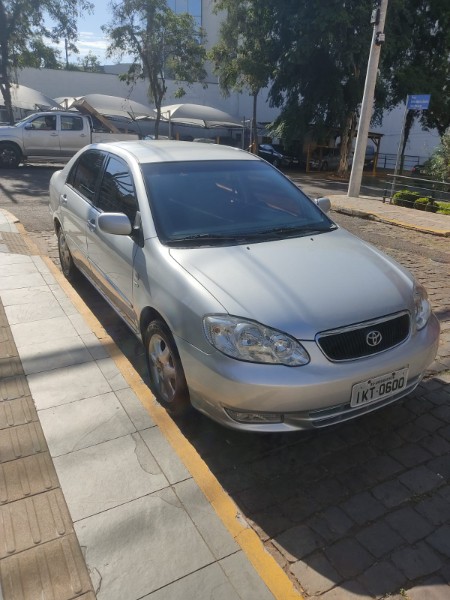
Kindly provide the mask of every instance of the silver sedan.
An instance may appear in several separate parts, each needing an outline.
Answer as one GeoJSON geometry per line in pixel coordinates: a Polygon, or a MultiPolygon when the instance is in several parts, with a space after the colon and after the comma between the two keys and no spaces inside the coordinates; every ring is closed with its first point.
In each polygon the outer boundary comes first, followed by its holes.
{"type": "Polygon", "coordinates": [[[237,429],[273,432],[328,426],[373,411],[405,396],[417,386],[437,351],[439,328],[423,287],[395,261],[336,225],[327,215],[329,200],[310,201],[286,176],[256,156],[228,147],[167,141],[139,141],[92,145],[79,152],[62,170],[53,175],[50,185],[50,208],[58,238],[62,270],[69,279],[82,271],[145,344],[151,388],[158,401],[176,416],[192,406],[222,424],[237,429]]]}

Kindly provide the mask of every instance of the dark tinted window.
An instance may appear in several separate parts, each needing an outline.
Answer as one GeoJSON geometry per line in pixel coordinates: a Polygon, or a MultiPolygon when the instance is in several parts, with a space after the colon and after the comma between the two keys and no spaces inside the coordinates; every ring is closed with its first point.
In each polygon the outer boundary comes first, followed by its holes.
{"type": "Polygon", "coordinates": [[[126,163],[121,160],[111,156],[108,160],[103,176],[96,205],[101,210],[105,212],[124,212],[128,217],[133,225],[137,209],[137,204],[133,182],[133,180],[126,163]]]}
{"type": "Polygon", "coordinates": [[[262,241],[282,237],[296,234],[301,235],[304,230],[326,231],[334,226],[328,217],[283,175],[262,161],[229,161],[182,162],[143,164],[142,168],[150,199],[150,203],[159,237],[163,242],[174,242],[194,236],[199,241],[207,235],[232,241],[256,238],[262,241]]]}
{"type": "Polygon", "coordinates": [[[68,178],[68,183],[81,194],[91,201],[94,199],[97,181],[104,161],[104,155],[97,151],[87,151],[81,155],[79,159],[71,171],[68,178]]]}

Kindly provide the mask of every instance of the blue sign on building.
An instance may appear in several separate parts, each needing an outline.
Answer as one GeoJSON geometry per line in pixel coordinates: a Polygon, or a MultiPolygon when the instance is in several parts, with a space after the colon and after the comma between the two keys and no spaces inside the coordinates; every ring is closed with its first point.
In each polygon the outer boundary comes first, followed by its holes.
{"type": "Polygon", "coordinates": [[[429,106],[431,95],[408,95],[407,104],[407,109],[416,110],[427,110],[429,106]]]}

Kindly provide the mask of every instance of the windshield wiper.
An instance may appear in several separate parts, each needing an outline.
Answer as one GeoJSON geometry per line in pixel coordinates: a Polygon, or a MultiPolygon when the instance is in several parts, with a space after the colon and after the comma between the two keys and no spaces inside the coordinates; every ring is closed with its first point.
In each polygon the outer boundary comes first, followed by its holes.
{"type": "Polygon", "coordinates": [[[173,238],[168,241],[171,243],[179,243],[195,241],[209,242],[226,241],[235,241],[241,238],[238,236],[233,236],[221,234],[200,233],[181,237],[177,238],[173,238]]]}
{"type": "Polygon", "coordinates": [[[325,232],[333,230],[338,227],[334,225],[328,225],[325,227],[299,226],[293,227],[277,227],[265,230],[252,235],[258,236],[274,235],[279,236],[286,235],[294,235],[298,234],[307,235],[311,235],[325,232]]]}

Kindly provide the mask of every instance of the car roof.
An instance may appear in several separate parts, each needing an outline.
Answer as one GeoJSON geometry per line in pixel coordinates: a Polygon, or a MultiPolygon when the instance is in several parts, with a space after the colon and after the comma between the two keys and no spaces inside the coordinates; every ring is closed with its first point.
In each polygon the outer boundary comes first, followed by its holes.
{"type": "Polygon", "coordinates": [[[102,150],[114,152],[123,156],[126,154],[131,155],[140,163],[165,162],[231,160],[260,160],[258,157],[245,151],[228,146],[215,144],[197,144],[190,142],[186,142],[170,140],[135,140],[131,141],[125,141],[93,144],[88,148],[96,148],[102,150]]]}

